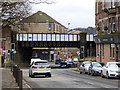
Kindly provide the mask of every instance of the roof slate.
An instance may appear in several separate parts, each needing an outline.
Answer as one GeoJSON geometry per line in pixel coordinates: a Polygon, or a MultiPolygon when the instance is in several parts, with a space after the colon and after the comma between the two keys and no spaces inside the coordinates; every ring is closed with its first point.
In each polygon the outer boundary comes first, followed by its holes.
{"type": "Polygon", "coordinates": [[[23,19],[20,23],[39,23],[52,22],[59,23],[51,17],[45,13],[41,11],[38,11],[38,12],[28,17],[23,19]]]}

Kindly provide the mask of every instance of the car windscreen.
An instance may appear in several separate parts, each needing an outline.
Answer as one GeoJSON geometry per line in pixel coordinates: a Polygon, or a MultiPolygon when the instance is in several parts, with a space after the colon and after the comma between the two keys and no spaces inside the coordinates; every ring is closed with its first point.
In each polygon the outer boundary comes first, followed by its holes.
{"type": "Polygon", "coordinates": [[[90,66],[90,63],[86,63],[85,66],[90,66]]]}
{"type": "Polygon", "coordinates": [[[109,66],[110,67],[118,68],[119,67],[120,69],[120,64],[118,63],[110,63],[109,66]]]}
{"type": "Polygon", "coordinates": [[[35,62],[35,65],[48,65],[48,62],[35,62]]]}
{"type": "Polygon", "coordinates": [[[95,62],[94,64],[93,62],[93,66],[100,67],[101,67],[103,66],[99,63],[95,62]]]}

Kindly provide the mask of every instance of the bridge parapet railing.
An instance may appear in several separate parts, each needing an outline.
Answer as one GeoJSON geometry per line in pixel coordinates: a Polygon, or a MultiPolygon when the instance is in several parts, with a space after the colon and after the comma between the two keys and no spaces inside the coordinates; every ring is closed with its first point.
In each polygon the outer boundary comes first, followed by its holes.
{"type": "Polygon", "coordinates": [[[17,35],[17,39],[16,37],[17,41],[80,41],[80,34],[71,34],[57,33],[58,34],[54,33],[18,33],[17,35]]]}

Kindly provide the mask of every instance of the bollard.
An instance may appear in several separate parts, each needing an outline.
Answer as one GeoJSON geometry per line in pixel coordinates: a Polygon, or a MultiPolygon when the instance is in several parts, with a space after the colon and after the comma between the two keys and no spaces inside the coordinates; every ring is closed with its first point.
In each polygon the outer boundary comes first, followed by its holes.
{"type": "Polygon", "coordinates": [[[14,65],[13,68],[13,75],[15,78],[16,82],[18,85],[20,90],[22,90],[22,74],[23,74],[21,70],[20,71],[19,67],[14,65]]]}
{"type": "Polygon", "coordinates": [[[22,71],[20,69],[20,80],[19,84],[20,90],[22,90],[22,71]]]}

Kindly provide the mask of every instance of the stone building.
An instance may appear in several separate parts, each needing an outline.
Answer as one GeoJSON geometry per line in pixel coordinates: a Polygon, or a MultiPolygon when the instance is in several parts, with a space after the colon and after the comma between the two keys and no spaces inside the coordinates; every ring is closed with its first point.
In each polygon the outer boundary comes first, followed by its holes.
{"type": "Polygon", "coordinates": [[[119,62],[120,60],[120,0],[96,0],[96,8],[95,13],[96,17],[95,21],[96,19],[96,34],[95,38],[96,48],[96,57],[97,61],[104,62],[110,62],[114,61],[119,62]]]}
{"type": "MultiPolygon", "coordinates": [[[[38,12],[28,17],[23,19],[17,26],[16,28],[18,31],[18,33],[67,33],[67,28],[55,20],[51,17],[46,14],[46,13],[39,11],[38,12]]],[[[37,48],[33,47],[32,50],[32,56],[36,55],[36,53],[39,53],[39,57],[42,59],[46,59],[49,60],[49,58],[52,59],[53,61],[54,57],[59,58],[60,58],[64,59],[67,53],[67,49],[65,48],[46,48],[48,47],[44,48],[37,48]],[[50,50],[54,51],[54,53],[51,57],[51,58],[49,57],[50,51],[50,50]],[[39,51],[41,52],[38,52],[39,51]]],[[[25,59],[29,58],[27,57],[25,58],[23,59],[25,59]]],[[[21,63],[25,63],[27,62],[23,62],[21,63]]],[[[15,31],[15,26],[14,29],[15,31]]],[[[18,58],[17,56],[16,58],[18,58]]],[[[28,61],[27,59],[26,61],[28,61]]]]}

